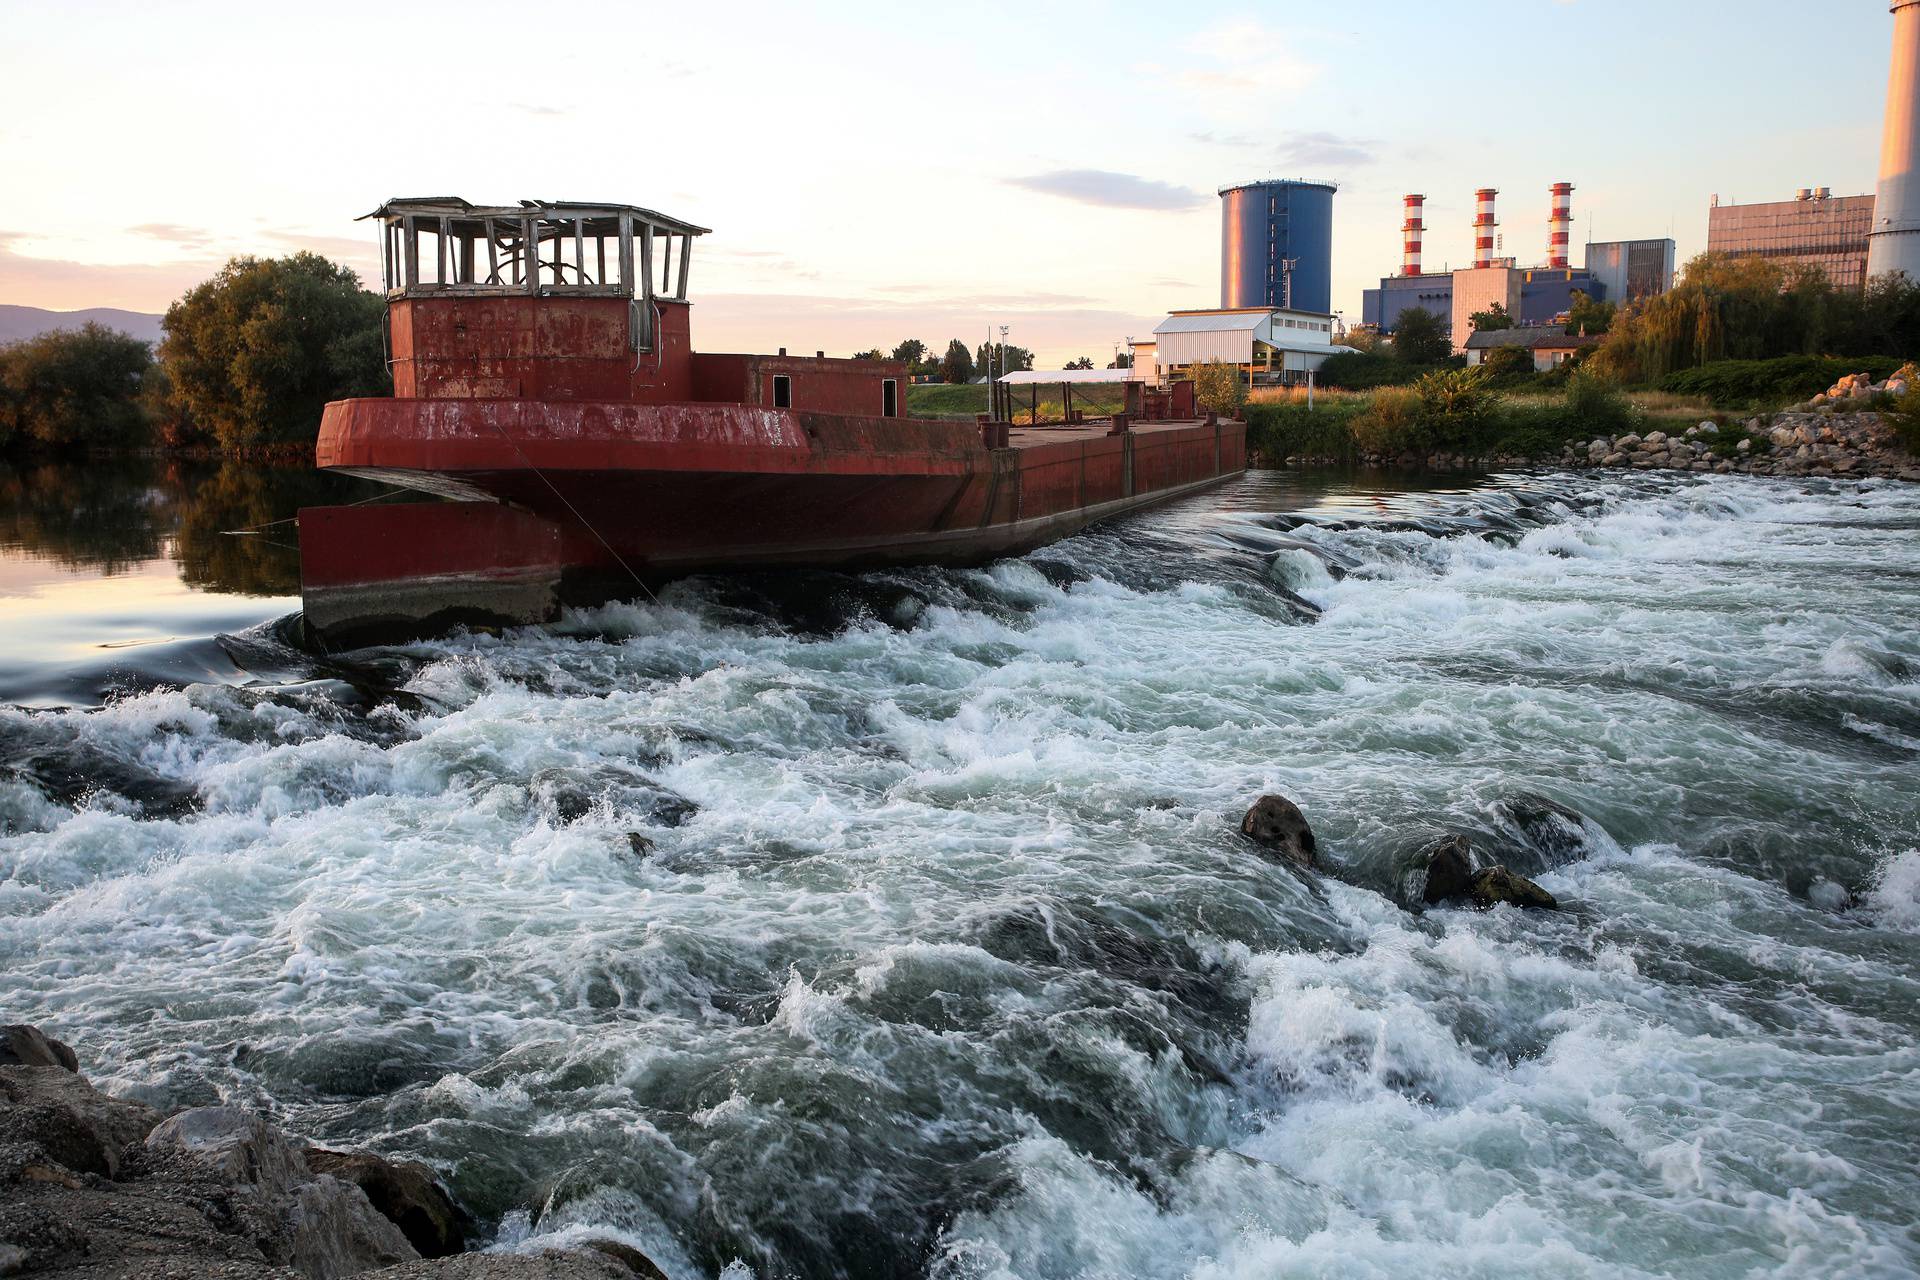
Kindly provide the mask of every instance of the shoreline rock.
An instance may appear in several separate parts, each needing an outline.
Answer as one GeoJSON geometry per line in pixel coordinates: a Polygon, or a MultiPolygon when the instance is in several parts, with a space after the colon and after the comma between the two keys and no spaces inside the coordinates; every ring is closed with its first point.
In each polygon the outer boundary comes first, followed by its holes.
{"type": "Polygon", "coordinates": [[[8,1026],[0,1041],[0,1210],[0,1274],[100,1280],[214,1276],[284,1280],[342,1280],[356,1275],[387,1280],[619,1280],[662,1275],[640,1252],[609,1240],[535,1254],[462,1253],[473,1224],[424,1165],[307,1146],[251,1110],[222,1106],[191,1108],[168,1116],[142,1104],[102,1095],[79,1073],[72,1050],[28,1026],[8,1026]]]}

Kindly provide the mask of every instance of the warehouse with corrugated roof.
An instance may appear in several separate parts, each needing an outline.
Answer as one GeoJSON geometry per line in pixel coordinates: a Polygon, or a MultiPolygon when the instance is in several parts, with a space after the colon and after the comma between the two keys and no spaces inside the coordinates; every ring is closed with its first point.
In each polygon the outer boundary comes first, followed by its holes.
{"type": "Polygon", "coordinates": [[[1331,356],[1353,350],[1332,342],[1333,316],[1328,313],[1262,307],[1174,311],[1156,327],[1152,353],[1160,376],[1181,376],[1195,365],[1214,360],[1239,367],[1253,385],[1304,383],[1331,356]]]}

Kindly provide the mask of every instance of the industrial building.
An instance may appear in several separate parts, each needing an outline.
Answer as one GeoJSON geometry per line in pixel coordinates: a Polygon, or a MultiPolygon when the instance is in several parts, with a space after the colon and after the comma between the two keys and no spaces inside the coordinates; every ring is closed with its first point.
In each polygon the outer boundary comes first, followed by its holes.
{"type": "Polygon", "coordinates": [[[1133,343],[1134,368],[1141,379],[1155,381],[1186,375],[1195,365],[1215,360],[1237,367],[1252,385],[1290,385],[1304,382],[1331,356],[1353,350],[1332,341],[1333,317],[1330,313],[1295,309],[1257,307],[1174,311],[1156,327],[1153,343],[1133,343]]]}
{"type": "Polygon", "coordinates": [[[1222,204],[1221,303],[1223,309],[1271,307],[1317,313],[1331,312],[1332,202],[1338,185],[1329,181],[1297,179],[1249,183],[1220,189],[1222,204]]]}
{"type": "Polygon", "coordinates": [[[1545,372],[1566,363],[1581,351],[1599,345],[1601,338],[1588,335],[1569,335],[1561,324],[1476,332],[1469,335],[1465,344],[1466,361],[1470,367],[1481,365],[1486,355],[1495,350],[1509,347],[1523,349],[1531,355],[1536,372],[1545,372]]]}
{"type": "Polygon", "coordinates": [[[1497,190],[1487,187],[1475,192],[1475,258],[1471,267],[1430,273],[1423,267],[1424,195],[1407,195],[1401,274],[1383,278],[1378,288],[1363,291],[1362,323],[1390,335],[1403,313],[1417,307],[1429,311],[1449,326],[1455,351],[1466,351],[1472,315],[1499,304],[1522,326],[1549,325],[1570,309],[1575,291],[1597,300],[1623,300],[1663,292],[1671,286],[1674,246],[1671,240],[1618,242],[1588,246],[1587,266],[1576,268],[1570,262],[1572,184],[1553,185],[1544,266],[1520,267],[1514,257],[1497,257],[1497,190]]]}
{"type": "Polygon", "coordinates": [[[1784,265],[1797,264],[1820,267],[1834,286],[1858,289],[1868,276],[1869,237],[1874,228],[1876,199],[1873,195],[1833,197],[1826,187],[1801,189],[1794,200],[1741,205],[1721,203],[1715,195],[1709,214],[1708,251],[1734,258],[1766,258],[1784,265]]]}
{"type": "Polygon", "coordinates": [[[1675,272],[1675,242],[1669,238],[1636,240],[1589,243],[1585,250],[1585,267],[1603,291],[1595,298],[1618,303],[1634,302],[1671,290],[1675,272]]]}

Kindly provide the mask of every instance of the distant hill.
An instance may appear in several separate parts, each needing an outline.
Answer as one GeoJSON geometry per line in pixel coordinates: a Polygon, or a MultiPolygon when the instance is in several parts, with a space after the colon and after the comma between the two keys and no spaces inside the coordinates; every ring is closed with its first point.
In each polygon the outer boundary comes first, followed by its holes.
{"type": "Polygon", "coordinates": [[[22,305],[0,304],[0,344],[31,338],[50,330],[77,329],[90,321],[156,344],[162,338],[161,315],[108,308],[95,308],[73,311],[55,311],[22,305]]]}

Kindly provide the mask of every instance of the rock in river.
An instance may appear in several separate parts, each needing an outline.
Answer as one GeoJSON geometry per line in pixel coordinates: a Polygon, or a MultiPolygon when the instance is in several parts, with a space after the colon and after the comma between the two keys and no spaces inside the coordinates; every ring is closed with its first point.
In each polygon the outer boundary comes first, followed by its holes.
{"type": "Polygon", "coordinates": [[[1426,862],[1426,878],[1422,896],[1425,902],[1431,904],[1470,896],[1473,878],[1471,845],[1465,836],[1455,835],[1438,841],[1422,852],[1426,862]]]}
{"type": "Polygon", "coordinates": [[[1473,848],[1467,837],[1457,834],[1432,843],[1423,852],[1426,862],[1426,878],[1422,898],[1427,905],[1463,902],[1483,908],[1505,903],[1521,907],[1555,909],[1558,905],[1552,895],[1531,880],[1499,865],[1473,869],[1473,848]]]}
{"type": "Polygon", "coordinates": [[[1496,866],[1481,870],[1474,875],[1472,883],[1472,897],[1476,904],[1487,906],[1506,903],[1516,906],[1552,910],[1558,907],[1557,900],[1547,891],[1526,877],[1508,871],[1505,867],[1496,866]]]}
{"type": "Polygon", "coordinates": [[[1316,863],[1316,843],[1312,830],[1300,809],[1286,797],[1276,794],[1261,796],[1244,816],[1240,828],[1243,834],[1264,848],[1300,866],[1311,867],[1316,863]]]}

